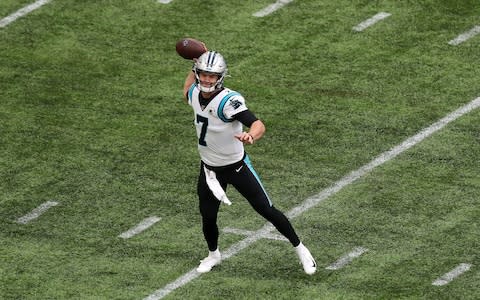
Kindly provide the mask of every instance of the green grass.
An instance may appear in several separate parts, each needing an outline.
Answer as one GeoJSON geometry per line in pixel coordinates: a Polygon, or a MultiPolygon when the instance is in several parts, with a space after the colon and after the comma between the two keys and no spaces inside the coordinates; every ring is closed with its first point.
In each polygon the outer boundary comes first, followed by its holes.
{"type": "MultiPolygon", "coordinates": [[[[478,61],[479,36],[453,47],[447,42],[480,23],[480,9],[475,1],[294,1],[268,17],[256,18],[251,15],[273,1],[176,1],[164,6],[153,0],[131,1],[91,1],[55,0],[0,30],[0,245],[0,299],[141,299],[194,268],[207,252],[200,225],[195,188],[199,164],[191,109],[181,101],[183,81],[192,64],[176,56],[173,44],[183,36],[197,37],[226,56],[231,75],[226,84],[246,96],[248,106],[266,123],[267,133],[261,141],[246,149],[276,206],[286,212],[450,112],[480,96],[478,61]],[[30,224],[20,225],[14,221],[47,200],[61,203],[30,224]],[[118,239],[118,235],[153,215],[163,218],[155,226],[129,240],[118,239]],[[353,32],[352,27],[383,10],[393,15],[361,33],[353,32]]],[[[479,297],[479,258],[480,138],[478,109],[448,125],[444,129],[350,185],[292,221],[305,244],[311,248],[319,265],[318,273],[312,277],[304,275],[290,246],[282,241],[260,240],[206,274],[168,295],[167,299],[475,299],[479,297]],[[324,268],[359,245],[370,250],[344,269],[332,272],[324,268]],[[431,286],[432,281],[462,262],[471,263],[472,269],[444,287],[431,286]]],[[[235,204],[222,208],[218,225],[256,231],[265,223],[231,187],[227,192],[235,204]]],[[[31,1],[1,1],[0,18],[11,14],[31,1]]],[[[244,238],[233,234],[221,234],[220,246],[223,250],[244,238]]]]}
{"type": "Polygon", "coordinates": [[[3,0],[0,4],[0,19],[2,19],[7,16],[12,14],[23,7],[33,2],[26,0],[3,0]]]}

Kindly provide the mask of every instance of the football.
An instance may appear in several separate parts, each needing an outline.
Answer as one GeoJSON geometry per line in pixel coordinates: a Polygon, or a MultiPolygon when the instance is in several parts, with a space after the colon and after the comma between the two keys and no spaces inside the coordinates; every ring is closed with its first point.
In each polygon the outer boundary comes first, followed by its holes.
{"type": "Polygon", "coordinates": [[[184,38],[177,41],[176,46],[176,51],[179,55],[185,59],[189,59],[190,60],[194,58],[198,58],[202,54],[207,51],[207,49],[204,44],[204,43],[198,40],[191,38],[184,38]]]}

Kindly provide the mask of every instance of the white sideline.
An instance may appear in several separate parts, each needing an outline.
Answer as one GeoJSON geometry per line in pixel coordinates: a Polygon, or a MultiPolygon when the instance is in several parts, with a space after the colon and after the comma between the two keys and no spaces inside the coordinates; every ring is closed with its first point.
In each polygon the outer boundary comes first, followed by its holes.
{"type": "MultiPolygon", "coordinates": [[[[225,233],[230,233],[247,236],[254,235],[255,233],[255,231],[243,230],[234,228],[226,227],[222,230],[225,233]]],[[[275,240],[284,241],[288,241],[288,239],[283,236],[279,234],[272,233],[265,236],[263,237],[265,238],[275,240]]]]}
{"type": "Polygon", "coordinates": [[[24,224],[26,224],[31,221],[37,218],[44,213],[50,208],[54,206],[58,205],[58,202],[52,201],[48,201],[44,203],[43,203],[39,206],[31,211],[30,213],[24,216],[17,219],[17,223],[24,224]]]}
{"type": "Polygon", "coordinates": [[[51,1],[52,0],[37,0],[37,1],[24,7],[20,9],[14,13],[0,20],[0,28],[2,28],[13,22],[17,19],[35,10],[51,1]]]}
{"type": "Polygon", "coordinates": [[[171,0],[158,0],[158,2],[163,4],[167,4],[173,1],[171,0]]]}
{"type": "Polygon", "coordinates": [[[379,21],[388,17],[392,15],[389,13],[383,12],[379,12],[381,13],[378,13],[372,17],[368,19],[353,27],[353,30],[358,32],[362,31],[378,22],[379,21]]]}
{"type": "MultiPolygon", "coordinates": [[[[370,162],[357,170],[352,172],[318,194],[306,199],[303,203],[289,211],[287,215],[290,219],[298,216],[324,200],[340,191],[344,187],[352,183],[367,174],[375,168],[387,162],[415,145],[419,143],[451,122],[475,109],[480,108],[480,97],[473,100],[469,103],[454,111],[430,126],[425,128],[415,135],[405,140],[404,142],[381,154],[370,162]]],[[[258,230],[253,234],[234,244],[223,253],[223,259],[226,260],[273,231],[274,227],[270,223],[266,223],[262,228],[258,230]]],[[[201,275],[193,269],[171,282],[164,287],[155,291],[144,300],[155,300],[160,299],[177,289],[185,285],[201,275]]]]}
{"type": "Polygon", "coordinates": [[[471,264],[463,263],[461,263],[455,268],[449,272],[445,274],[433,282],[432,285],[438,286],[442,286],[447,284],[471,268],[471,264]]]}
{"type": "Polygon", "coordinates": [[[127,239],[132,237],[142,232],[161,220],[161,218],[154,216],[145,219],[141,222],[135,227],[119,235],[120,238],[127,239]]]}
{"type": "Polygon", "coordinates": [[[357,247],[347,254],[343,256],[338,260],[326,268],[328,270],[338,270],[342,268],[348,264],[353,261],[353,259],[358,257],[368,251],[368,249],[361,247],[357,247]]]}
{"type": "Polygon", "coordinates": [[[294,0],[279,0],[272,4],[271,4],[263,9],[253,14],[253,16],[258,17],[264,17],[276,11],[284,6],[289,3],[293,1],[294,0]]]}
{"type": "Polygon", "coordinates": [[[462,43],[476,35],[480,33],[480,26],[476,26],[467,32],[459,35],[459,36],[452,40],[448,42],[448,44],[453,45],[458,45],[461,43],[462,43]]]}

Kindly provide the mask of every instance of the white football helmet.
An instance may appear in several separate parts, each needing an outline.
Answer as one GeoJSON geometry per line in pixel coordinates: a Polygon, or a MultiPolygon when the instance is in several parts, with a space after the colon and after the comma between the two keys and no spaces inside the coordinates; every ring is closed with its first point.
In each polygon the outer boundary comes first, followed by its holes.
{"type": "Polygon", "coordinates": [[[223,82],[228,71],[226,62],[223,56],[219,53],[215,51],[207,51],[200,56],[195,63],[193,67],[193,72],[194,70],[197,85],[201,91],[209,93],[219,89],[223,88],[223,82]],[[199,79],[199,73],[204,72],[216,74],[219,77],[217,81],[213,86],[209,87],[202,86],[199,79]]]}

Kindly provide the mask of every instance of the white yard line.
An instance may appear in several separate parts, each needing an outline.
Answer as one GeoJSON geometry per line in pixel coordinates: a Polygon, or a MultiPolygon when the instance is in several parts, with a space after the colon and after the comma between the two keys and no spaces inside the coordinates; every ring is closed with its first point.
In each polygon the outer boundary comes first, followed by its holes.
{"type": "MultiPolygon", "coordinates": [[[[247,236],[253,235],[257,232],[253,231],[245,230],[227,227],[222,230],[225,233],[230,233],[247,236]]],[[[289,240],[283,236],[279,234],[272,233],[265,236],[263,237],[265,238],[274,240],[287,241],[289,240]]]]}
{"type": "Polygon", "coordinates": [[[453,45],[459,45],[459,44],[464,42],[469,39],[480,33],[480,26],[476,26],[467,32],[459,35],[459,36],[452,40],[448,42],[448,44],[453,45]]]}
{"type": "Polygon", "coordinates": [[[438,286],[442,286],[447,284],[449,283],[457,277],[459,276],[470,269],[472,265],[467,263],[461,263],[455,268],[449,272],[445,274],[433,282],[432,285],[438,286]]]}
{"type": "Polygon", "coordinates": [[[383,12],[379,12],[381,13],[378,13],[372,17],[368,19],[353,27],[353,30],[360,32],[373,25],[381,20],[382,20],[392,15],[389,13],[383,12]]]}
{"type": "Polygon", "coordinates": [[[30,213],[24,216],[17,219],[17,223],[24,224],[26,224],[31,221],[37,218],[44,213],[50,208],[54,206],[58,205],[58,202],[52,201],[47,201],[31,211],[30,213]]]}
{"type": "Polygon", "coordinates": [[[173,1],[171,0],[158,0],[158,2],[163,4],[167,4],[173,1]]]}
{"type": "Polygon", "coordinates": [[[293,218],[301,214],[325,199],[330,196],[336,193],[344,187],[352,183],[372,170],[377,167],[394,158],[405,151],[419,143],[451,122],[475,109],[480,108],[480,97],[473,100],[469,103],[454,111],[430,126],[425,128],[415,135],[405,140],[404,142],[381,154],[370,162],[357,170],[352,172],[341,179],[328,188],[324,190],[320,193],[310,198],[306,199],[302,205],[296,207],[289,212],[288,217],[293,218]]]}
{"type": "MultiPolygon", "coordinates": [[[[454,111],[430,126],[425,128],[415,135],[405,140],[404,142],[381,154],[370,162],[357,170],[352,172],[318,194],[307,199],[300,205],[291,210],[286,214],[290,218],[294,218],[307,211],[329,197],[335,194],[345,187],[367,174],[375,168],[389,161],[410,148],[419,143],[451,122],[475,109],[480,108],[480,97],[473,100],[469,103],[454,111]]],[[[274,230],[274,228],[270,223],[266,223],[263,227],[251,235],[233,245],[223,253],[223,259],[225,260],[235,255],[274,230]]],[[[164,287],[155,291],[145,299],[150,300],[160,299],[177,289],[189,283],[201,274],[192,269],[164,287]]]]}
{"type": "Polygon", "coordinates": [[[258,17],[264,17],[271,14],[276,11],[280,9],[287,4],[293,1],[294,0],[278,0],[278,1],[253,14],[253,16],[258,17]]]}
{"type": "Polygon", "coordinates": [[[120,238],[127,239],[132,237],[142,232],[161,220],[161,218],[154,216],[145,219],[136,226],[125,232],[119,235],[120,238]]]}
{"type": "Polygon", "coordinates": [[[2,28],[13,22],[17,19],[37,9],[51,1],[52,0],[39,0],[35,2],[24,7],[20,9],[14,13],[0,20],[0,28],[2,28]]]}
{"type": "Polygon", "coordinates": [[[338,260],[326,268],[328,270],[336,270],[340,269],[344,267],[355,259],[363,254],[368,251],[368,249],[361,247],[356,247],[349,253],[343,256],[338,260]]]}

